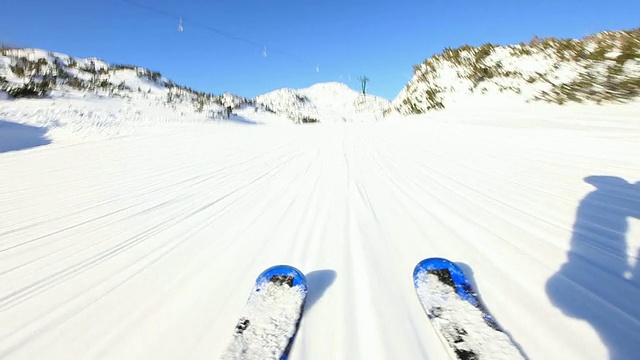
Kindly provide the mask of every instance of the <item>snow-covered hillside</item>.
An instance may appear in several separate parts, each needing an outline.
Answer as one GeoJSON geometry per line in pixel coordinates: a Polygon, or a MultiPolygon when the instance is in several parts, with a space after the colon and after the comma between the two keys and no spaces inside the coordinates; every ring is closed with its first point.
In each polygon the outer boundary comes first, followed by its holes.
{"type": "Polygon", "coordinates": [[[389,101],[377,96],[357,92],[342,83],[331,82],[316,84],[308,88],[295,90],[291,89],[281,89],[256,97],[256,103],[273,112],[284,115],[299,123],[312,122],[334,123],[339,122],[367,122],[381,120],[383,111],[389,107],[389,101]]]}
{"type": "Polygon", "coordinates": [[[477,103],[496,102],[500,103],[534,101],[545,101],[561,104],[569,102],[593,102],[597,103],[626,102],[640,97],[640,28],[636,30],[599,33],[580,40],[547,38],[533,40],[528,44],[502,46],[487,44],[477,47],[465,46],[455,49],[446,49],[441,53],[414,67],[414,77],[393,101],[393,109],[402,114],[417,114],[448,107],[467,107],[477,103]]]}
{"type": "MultiPolygon", "coordinates": [[[[13,49],[1,48],[0,53],[0,120],[7,120],[45,132],[48,139],[83,138],[98,135],[105,138],[136,133],[140,127],[168,126],[173,124],[210,121],[214,119],[229,119],[229,109],[236,110],[251,104],[251,100],[228,93],[218,96],[204,93],[176,84],[159,73],[140,67],[128,65],[111,65],[97,58],[77,58],[64,54],[37,49],[13,49]]],[[[5,130],[0,139],[18,144],[28,131],[17,131],[13,130],[10,137],[5,130]]],[[[232,114],[236,120],[241,118],[232,114]]]]}
{"type": "Polygon", "coordinates": [[[323,126],[260,126],[250,110],[242,113],[244,121],[177,123],[139,129],[135,136],[104,138],[91,136],[76,144],[45,143],[37,129],[22,127],[10,115],[3,115],[0,132],[21,131],[32,137],[17,151],[0,150],[0,358],[9,360],[38,359],[218,359],[230,342],[257,273],[274,264],[293,264],[306,274],[309,290],[305,313],[290,358],[304,360],[349,359],[447,359],[445,351],[422,309],[412,283],[412,269],[424,257],[444,256],[461,265],[490,311],[530,359],[633,360],[640,352],[640,266],[637,259],[640,246],[640,109],[637,105],[563,106],[534,103],[527,107],[506,105],[498,113],[448,109],[434,114],[362,124],[327,124],[323,126]]]}
{"type": "MultiPolygon", "coordinates": [[[[79,98],[90,101],[107,100],[97,107],[119,108],[116,116],[112,111],[97,116],[118,118],[117,122],[138,120],[146,115],[155,118],[159,115],[164,119],[188,118],[193,119],[211,118],[216,119],[229,117],[228,112],[248,107],[253,108],[256,101],[228,93],[218,96],[199,92],[184,86],[179,86],[159,73],[138,66],[110,64],[96,58],[75,58],[68,55],[37,49],[11,49],[1,48],[0,53],[0,99],[19,98],[75,99],[66,103],[71,109],[79,98]],[[132,119],[124,119],[126,114],[137,114],[132,119]],[[146,109],[152,109],[151,113],[147,113],[146,109]],[[157,111],[159,107],[165,111],[157,111]]],[[[281,89],[257,97],[258,111],[267,111],[287,117],[294,123],[311,122],[355,122],[380,120],[384,110],[389,107],[390,102],[377,96],[361,94],[340,83],[321,83],[302,90],[281,89]]],[[[0,109],[0,116],[7,113],[7,109],[0,109]]],[[[84,112],[80,109],[73,108],[72,112],[84,112]]],[[[48,104],[44,100],[41,105],[48,104]]]]}
{"type": "MultiPolygon", "coordinates": [[[[82,112],[82,106],[75,108],[80,99],[95,103],[98,108],[119,108],[117,115],[103,113],[97,117],[115,116],[118,121],[137,121],[146,115],[154,118],[161,113],[160,120],[188,116],[194,118],[226,118],[225,106],[235,108],[243,103],[242,98],[229,94],[217,96],[196,91],[187,87],[177,85],[159,73],[138,66],[110,64],[96,58],[76,58],[68,55],[37,49],[13,49],[1,48],[0,53],[0,91],[2,98],[61,100],[57,106],[68,107],[71,112],[82,112]],[[160,113],[157,108],[164,109],[160,113]]],[[[42,101],[39,106],[46,109],[51,101],[42,101]]],[[[0,115],[6,114],[8,103],[4,103],[0,115]]]]}

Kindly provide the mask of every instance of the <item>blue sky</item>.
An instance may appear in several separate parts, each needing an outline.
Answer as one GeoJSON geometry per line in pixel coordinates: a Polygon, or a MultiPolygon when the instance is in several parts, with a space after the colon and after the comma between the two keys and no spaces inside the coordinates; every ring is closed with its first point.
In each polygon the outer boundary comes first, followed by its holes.
{"type": "Polygon", "coordinates": [[[110,63],[134,64],[160,72],[180,84],[211,93],[232,92],[242,96],[253,97],[282,87],[301,88],[320,82],[339,81],[359,90],[358,76],[365,75],[370,78],[369,93],[393,99],[412,76],[412,67],[446,47],[457,47],[464,44],[479,45],[483,43],[510,44],[530,40],[534,35],[579,38],[598,31],[628,29],[640,26],[640,0],[542,0],[532,1],[412,0],[408,1],[376,0],[103,0],[31,0],[26,1],[7,1],[0,5],[3,15],[0,24],[0,40],[11,45],[42,48],[81,57],[96,56],[110,63]],[[184,32],[177,31],[179,18],[183,18],[184,32]],[[263,57],[264,46],[268,55],[263,57]]]}

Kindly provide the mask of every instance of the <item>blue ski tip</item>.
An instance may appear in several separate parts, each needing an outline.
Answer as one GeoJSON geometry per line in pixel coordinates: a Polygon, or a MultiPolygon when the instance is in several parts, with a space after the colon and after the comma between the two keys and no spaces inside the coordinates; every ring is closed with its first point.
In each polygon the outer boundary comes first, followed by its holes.
{"type": "Polygon", "coordinates": [[[454,263],[444,258],[428,258],[419,262],[415,267],[413,273],[414,286],[418,286],[418,273],[425,272],[443,270],[448,270],[455,286],[456,292],[461,298],[476,306],[478,305],[478,300],[472,287],[461,268],[454,263]]]}
{"type": "Polygon", "coordinates": [[[295,267],[287,265],[277,265],[269,268],[262,272],[258,277],[255,284],[259,284],[271,281],[272,278],[277,277],[290,277],[291,283],[289,284],[293,287],[294,286],[298,286],[302,288],[305,293],[307,290],[307,284],[306,279],[303,273],[295,267]]]}

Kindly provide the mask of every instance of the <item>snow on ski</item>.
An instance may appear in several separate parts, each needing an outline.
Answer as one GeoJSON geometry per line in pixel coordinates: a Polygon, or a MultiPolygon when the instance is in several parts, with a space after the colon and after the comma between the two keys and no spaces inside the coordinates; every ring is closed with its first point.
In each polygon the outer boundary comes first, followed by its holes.
{"type": "Polygon", "coordinates": [[[294,267],[283,265],[277,265],[266,270],[259,275],[249,297],[242,316],[236,326],[232,341],[222,355],[221,360],[286,360],[296,334],[301,319],[307,291],[306,279],[302,273],[294,267]]]}
{"type": "Polygon", "coordinates": [[[524,359],[521,353],[479,301],[477,295],[460,268],[455,264],[448,260],[440,258],[430,258],[422,261],[416,265],[413,276],[414,283],[418,297],[434,328],[447,348],[452,359],[469,360],[479,360],[492,359],[501,360],[524,359]]]}

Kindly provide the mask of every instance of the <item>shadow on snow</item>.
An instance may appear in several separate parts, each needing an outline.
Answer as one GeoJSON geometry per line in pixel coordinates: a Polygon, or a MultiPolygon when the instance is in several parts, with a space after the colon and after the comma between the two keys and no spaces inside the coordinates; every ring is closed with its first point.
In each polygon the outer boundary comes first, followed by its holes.
{"type": "Polygon", "coordinates": [[[571,241],[571,247],[567,255],[567,260],[556,273],[547,281],[546,290],[552,303],[568,316],[586,321],[592,326],[608,349],[610,360],[637,359],[640,353],[640,342],[637,337],[640,332],[640,266],[637,266],[638,254],[631,254],[627,246],[628,218],[640,218],[640,182],[632,184],[621,178],[610,176],[589,176],[583,180],[596,188],[581,200],[577,210],[571,241]]]}
{"type": "Polygon", "coordinates": [[[332,285],[335,280],[337,276],[336,272],[333,270],[317,270],[309,273],[305,275],[307,282],[308,291],[305,306],[305,311],[308,311],[324,294],[328,288],[332,285]]]}
{"type": "Polygon", "coordinates": [[[255,121],[238,115],[234,115],[232,114],[227,120],[228,122],[232,122],[247,125],[258,125],[262,123],[260,123],[255,121]]]}
{"type": "Polygon", "coordinates": [[[52,142],[46,136],[47,128],[31,126],[3,120],[0,120],[0,153],[22,150],[50,144],[52,142]]]}

